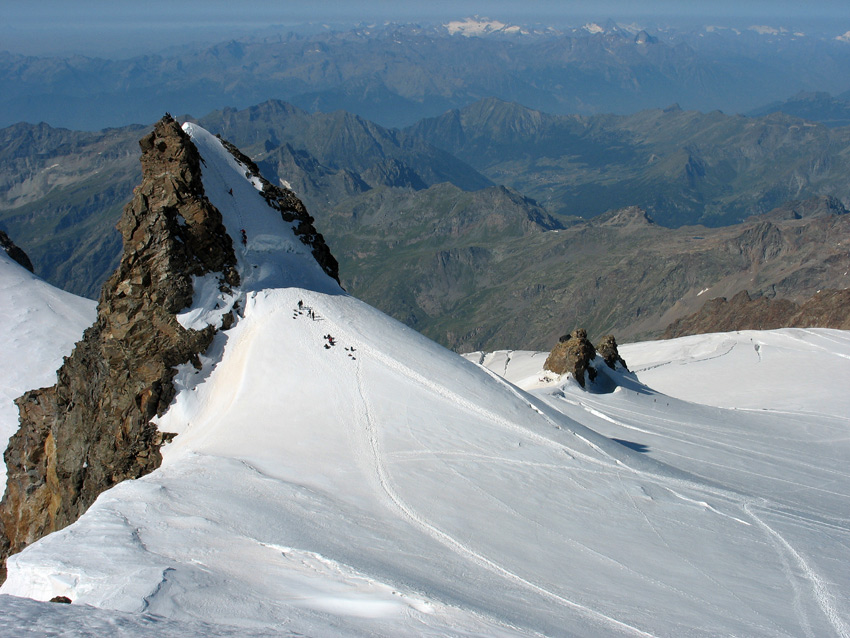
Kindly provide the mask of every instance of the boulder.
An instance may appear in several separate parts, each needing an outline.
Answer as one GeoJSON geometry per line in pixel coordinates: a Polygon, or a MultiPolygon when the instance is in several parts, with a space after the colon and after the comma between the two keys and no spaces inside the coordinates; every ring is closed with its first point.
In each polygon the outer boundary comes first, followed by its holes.
{"type": "Polygon", "coordinates": [[[611,369],[615,370],[618,363],[624,368],[628,370],[625,360],[619,354],[616,341],[613,335],[605,335],[600,340],[596,347],[597,352],[611,369]]]}
{"type": "Polygon", "coordinates": [[[571,334],[562,336],[559,341],[549,354],[544,364],[544,369],[559,374],[571,373],[581,386],[585,388],[585,373],[592,382],[596,376],[596,370],[590,364],[597,354],[593,345],[587,338],[587,332],[583,329],[575,329],[571,334]]]}

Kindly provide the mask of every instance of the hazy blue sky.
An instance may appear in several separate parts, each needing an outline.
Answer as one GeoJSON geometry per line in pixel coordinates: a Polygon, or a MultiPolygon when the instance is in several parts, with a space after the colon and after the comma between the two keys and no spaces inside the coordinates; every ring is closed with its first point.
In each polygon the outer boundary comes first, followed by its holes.
{"type": "Polygon", "coordinates": [[[3,1],[0,15],[16,22],[34,22],[101,21],[116,22],[172,16],[185,19],[193,15],[201,20],[216,22],[221,20],[256,21],[271,18],[282,20],[349,20],[353,19],[458,17],[474,14],[511,17],[543,15],[701,15],[705,14],[756,17],[850,15],[847,0],[532,0],[355,0],[243,0],[239,2],[220,0],[152,0],[130,4],[121,0],[32,0],[28,2],[3,1]]]}
{"type": "Polygon", "coordinates": [[[428,20],[460,18],[476,14],[498,19],[536,21],[621,18],[648,16],[692,17],[706,14],[718,18],[757,20],[761,22],[788,22],[829,17],[838,23],[847,23],[843,30],[850,30],[850,0],[476,0],[241,0],[151,0],[131,3],[120,0],[31,0],[27,2],[0,0],[0,49],[32,53],[53,49],[65,53],[78,49],[83,53],[114,48],[154,48],[182,40],[223,38],[272,24],[294,24],[307,21],[349,22],[379,20],[428,20]]]}

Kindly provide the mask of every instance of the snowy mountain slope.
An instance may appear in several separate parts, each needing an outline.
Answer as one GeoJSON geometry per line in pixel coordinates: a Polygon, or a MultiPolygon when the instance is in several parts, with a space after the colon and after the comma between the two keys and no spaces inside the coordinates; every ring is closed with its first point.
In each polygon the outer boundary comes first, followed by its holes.
{"type": "Polygon", "coordinates": [[[850,416],[850,393],[843,391],[842,382],[850,379],[850,332],[839,330],[815,329],[786,329],[767,331],[743,331],[725,334],[701,335],[659,342],[625,345],[625,351],[635,363],[632,367],[641,380],[655,389],[686,400],[721,407],[805,411],[815,409],[820,415],[850,416]]]}
{"type": "MultiPolygon", "coordinates": [[[[55,382],[55,374],[64,357],[70,353],[75,342],[80,339],[85,328],[94,323],[96,303],[53,287],[12,260],[4,251],[0,251],[0,324],[3,328],[3,335],[0,341],[0,443],[4,450],[8,440],[18,427],[18,410],[13,400],[28,390],[49,385],[55,382]]],[[[5,485],[6,469],[4,464],[0,470],[0,478],[5,485]]]]}
{"type": "MultiPolygon", "coordinates": [[[[733,474],[705,469],[728,456],[729,435],[767,432],[771,416],[701,407],[655,393],[626,376],[617,377],[628,388],[604,396],[584,392],[569,381],[544,383],[530,394],[435,344],[342,291],[265,202],[215,138],[191,125],[188,129],[204,160],[204,188],[234,239],[243,285],[225,298],[206,280],[197,281],[194,307],[182,315],[185,325],[201,327],[234,306],[242,313],[237,325],[217,336],[202,371],[180,370],[178,396],[158,427],[177,433],[157,471],[106,491],[80,520],[8,559],[9,577],[0,592],[45,600],[55,595],[123,613],[154,614],[179,622],[216,624],[222,632],[278,630],[318,636],[349,635],[848,635],[848,577],[841,571],[850,537],[846,517],[847,477],[835,462],[842,452],[840,441],[817,469],[806,451],[761,457],[752,482],[744,460],[733,474]],[[798,476],[791,491],[778,474],[807,468],[814,472],[810,489],[798,476]],[[637,427],[654,433],[647,450],[636,442],[637,427]]],[[[762,436],[743,437],[737,459],[765,442],[762,436]]]]}
{"type": "Polygon", "coordinates": [[[541,370],[545,353],[512,351],[472,356],[565,414],[634,449],[737,492],[744,519],[763,530],[788,570],[788,580],[798,591],[794,604],[801,609],[799,635],[809,634],[808,613],[801,603],[807,590],[814,610],[830,620],[834,634],[847,635],[847,588],[850,583],[846,573],[850,476],[845,464],[850,455],[850,398],[845,387],[850,374],[850,335],[846,331],[819,329],[788,329],[700,335],[671,340],[624,345],[619,349],[640,382],[625,379],[622,387],[609,395],[577,391],[573,382],[562,383],[541,370]]]}

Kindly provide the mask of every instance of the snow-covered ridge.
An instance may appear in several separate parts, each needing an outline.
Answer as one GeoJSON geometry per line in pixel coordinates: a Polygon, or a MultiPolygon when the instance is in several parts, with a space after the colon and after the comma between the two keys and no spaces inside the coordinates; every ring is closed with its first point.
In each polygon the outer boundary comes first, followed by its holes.
{"type": "Polygon", "coordinates": [[[333,293],[341,292],[339,285],[324,273],[312,255],[310,247],[300,240],[294,231],[296,223],[284,221],[279,212],[271,208],[262,194],[263,183],[251,174],[225,147],[220,140],[198,125],[186,122],[183,127],[203,157],[202,176],[206,196],[221,213],[225,227],[233,241],[237,254],[238,268],[242,281],[240,289],[243,293],[268,288],[298,286],[333,293]]]}
{"type": "Polygon", "coordinates": [[[469,18],[447,22],[444,26],[451,35],[460,35],[468,37],[477,37],[499,33],[512,35],[517,34],[526,34],[531,33],[523,27],[516,25],[510,25],[497,20],[491,20],[487,18],[481,18],[477,17],[469,18]]]}

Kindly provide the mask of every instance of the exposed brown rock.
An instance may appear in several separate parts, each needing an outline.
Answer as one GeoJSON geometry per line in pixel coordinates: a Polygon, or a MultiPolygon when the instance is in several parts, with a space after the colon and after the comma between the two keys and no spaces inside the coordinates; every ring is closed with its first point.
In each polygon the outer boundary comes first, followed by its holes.
{"type": "Polygon", "coordinates": [[[618,363],[624,368],[628,370],[625,360],[619,354],[616,341],[613,335],[605,335],[600,340],[596,347],[597,352],[611,369],[615,370],[618,363]]]}
{"type": "Polygon", "coordinates": [[[0,246],[9,256],[11,258],[23,267],[32,272],[35,270],[27,254],[11,240],[6,233],[0,230],[0,246]]]}
{"type": "Polygon", "coordinates": [[[571,373],[583,388],[585,386],[585,371],[589,378],[592,382],[596,375],[596,370],[590,367],[590,363],[596,355],[596,351],[592,343],[588,340],[586,331],[582,329],[575,329],[571,334],[563,336],[549,354],[544,364],[544,369],[559,374],[571,373]]]}
{"type": "Polygon", "coordinates": [[[792,319],[792,327],[817,327],[850,330],[850,289],[842,290],[823,290],[817,293],[803,304],[792,319]]]}
{"type": "Polygon", "coordinates": [[[191,362],[199,367],[198,354],[206,350],[214,336],[213,326],[200,331],[183,329],[174,316],[193,302],[192,276],[218,272],[222,290],[239,283],[232,243],[223,226],[220,213],[205,197],[201,181],[200,156],[188,137],[170,116],[165,116],[141,142],[143,179],[118,224],[125,246],[119,268],[104,285],[98,307],[98,317],[60,369],[56,386],[28,392],[18,399],[21,425],[4,454],[9,477],[0,510],[0,553],[3,559],[44,535],[76,521],[101,492],[123,480],[147,474],[162,463],[159,450],[163,437],[150,420],[164,412],[175,394],[172,383],[175,365],[191,362]]]}
{"type": "Polygon", "coordinates": [[[850,329],[850,289],[820,291],[801,305],[786,299],[769,299],[763,296],[752,300],[746,290],[739,292],[729,301],[721,297],[710,300],[696,313],[678,320],[669,325],[661,337],[667,339],[696,334],[745,330],[762,330],[789,327],[816,327],[842,329],[850,329]]]}

